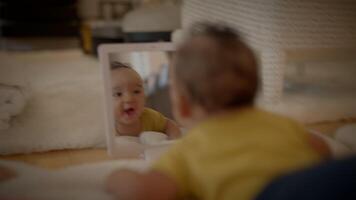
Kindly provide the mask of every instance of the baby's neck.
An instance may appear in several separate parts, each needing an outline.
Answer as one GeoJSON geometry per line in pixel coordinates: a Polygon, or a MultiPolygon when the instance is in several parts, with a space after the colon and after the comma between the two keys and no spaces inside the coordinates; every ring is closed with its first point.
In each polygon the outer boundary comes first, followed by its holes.
{"type": "Polygon", "coordinates": [[[218,118],[225,115],[229,115],[231,113],[239,112],[243,112],[244,110],[248,110],[253,108],[254,107],[250,105],[246,105],[246,106],[237,107],[235,108],[223,109],[212,111],[207,111],[201,108],[195,108],[197,109],[193,110],[192,115],[190,122],[190,127],[194,127],[195,125],[212,118],[218,118]]]}
{"type": "Polygon", "coordinates": [[[120,136],[139,136],[139,135],[142,131],[141,123],[140,120],[138,120],[130,124],[125,124],[117,122],[116,125],[116,133],[120,136]]]}

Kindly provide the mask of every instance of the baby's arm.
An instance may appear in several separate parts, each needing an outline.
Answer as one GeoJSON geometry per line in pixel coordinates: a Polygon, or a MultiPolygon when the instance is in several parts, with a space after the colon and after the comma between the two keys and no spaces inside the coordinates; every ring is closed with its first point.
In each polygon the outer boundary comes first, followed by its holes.
{"type": "Polygon", "coordinates": [[[6,167],[0,166],[0,184],[3,180],[4,181],[8,180],[17,176],[16,172],[6,167]]]}
{"type": "Polygon", "coordinates": [[[168,135],[169,140],[170,139],[176,139],[180,137],[181,136],[181,132],[177,124],[173,121],[169,119],[168,118],[166,123],[165,130],[164,132],[168,135]]]}
{"type": "Polygon", "coordinates": [[[332,155],[331,150],[323,138],[315,134],[311,133],[309,133],[309,143],[315,151],[317,151],[319,154],[320,155],[325,158],[330,158],[332,155]]]}
{"type": "Polygon", "coordinates": [[[152,200],[156,199],[165,200],[174,200],[178,198],[178,188],[175,182],[170,178],[162,173],[156,171],[152,171],[144,173],[135,172],[130,170],[118,170],[111,174],[108,178],[106,182],[106,188],[108,192],[114,195],[116,199],[125,200],[152,200]]]}

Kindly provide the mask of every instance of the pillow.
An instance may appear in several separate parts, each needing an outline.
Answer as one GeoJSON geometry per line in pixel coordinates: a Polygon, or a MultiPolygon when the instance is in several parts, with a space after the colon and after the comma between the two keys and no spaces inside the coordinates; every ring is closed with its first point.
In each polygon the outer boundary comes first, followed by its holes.
{"type": "Polygon", "coordinates": [[[180,28],[181,24],[180,15],[180,5],[175,5],[171,3],[163,3],[161,4],[152,4],[144,5],[127,13],[124,17],[122,23],[122,28],[124,32],[157,32],[172,31],[176,29],[180,28]]]}
{"type": "MultiPolygon", "coordinates": [[[[83,54],[79,49],[73,50],[60,50],[25,52],[14,52],[8,53],[0,52],[0,59],[7,71],[0,66],[0,83],[5,83],[8,85],[18,85],[6,91],[12,94],[16,106],[6,108],[7,112],[17,116],[10,119],[11,126],[5,130],[0,130],[0,155],[16,154],[46,151],[60,149],[89,148],[105,146],[104,110],[102,82],[100,76],[99,64],[97,60],[89,56],[83,54]],[[24,102],[26,104],[24,110],[21,109],[24,102]],[[26,101],[21,96],[22,91],[26,101]],[[20,93],[16,88],[20,89],[20,93]]],[[[6,119],[10,116],[3,114],[2,119],[6,119]]]]}
{"type": "Polygon", "coordinates": [[[10,126],[10,122],[11,118],[18,115],[23,111],[26,104],[26,99],[25,95],[23,91],[24,89],[19,86],[10,85],[2,84],[0,82],[0,130],[5,130],[9,128],[10,126]]]}

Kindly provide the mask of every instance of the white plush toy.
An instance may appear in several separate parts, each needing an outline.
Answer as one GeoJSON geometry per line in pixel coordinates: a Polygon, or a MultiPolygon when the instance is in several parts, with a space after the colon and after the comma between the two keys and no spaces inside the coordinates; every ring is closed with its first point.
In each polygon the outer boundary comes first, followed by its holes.
{"type": "Polygon", "coordinates": [[[12,117],[17,115],[21,113],[23,110],[26,104],[26,98],[22,89],[18,86],[13,86],[2,84],[0,84],[0,131],[3,130],[8,129],[10,126],[10,121],[12,117]]]}
{"type": "Polygon", "coordinates": [[[160,144],[168,139],[167,135],[164,134],[159,132],[149,131],[147,131],[140,134],[139,138],[141,143],[147,145],[156,145],[160,144]]]}
{"type": "Polygon", "coordinates": [[[169,147],[177,140],[168,140],[168,139],[167,135],[158,132],[148,131],[149,132],[144,132],[140,135],[139,139],[141,143],[145,145],[146,147],[144,151],[144,159],[151,162],[156,160],[169,149],[169,147]]]}
{"type": "Polygon", "coordinates": [[[112,155],[117,158],[139,158],[151,161],[155,160],[167,150],[171,144],[172,144],[177,140],[168,140],[167,135],[159,132],[149,131],[141,133],[139,137],[127,136],[123,136],[115,137],[115,140],[113,144],[112,155]]]}

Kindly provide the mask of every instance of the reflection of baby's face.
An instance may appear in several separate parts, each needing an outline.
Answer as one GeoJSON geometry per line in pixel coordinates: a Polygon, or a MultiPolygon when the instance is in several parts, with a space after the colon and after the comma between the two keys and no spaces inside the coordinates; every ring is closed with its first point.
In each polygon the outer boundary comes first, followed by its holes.
{"type": "Polygon", "coordinates": [[[114,109],[115,120],[120,123],[127,124],[136,123],[143,111],[145,102],[145,98],[143,86],[143,82],[137,72],[132,69],[126,68],[119,69],[115,69],[111,71],[112,89],[112,93],[114,109]]]}

